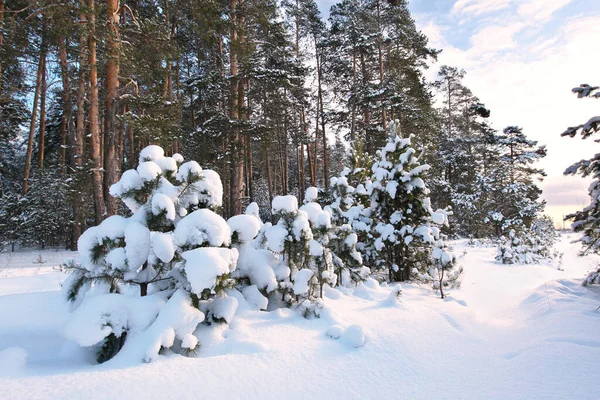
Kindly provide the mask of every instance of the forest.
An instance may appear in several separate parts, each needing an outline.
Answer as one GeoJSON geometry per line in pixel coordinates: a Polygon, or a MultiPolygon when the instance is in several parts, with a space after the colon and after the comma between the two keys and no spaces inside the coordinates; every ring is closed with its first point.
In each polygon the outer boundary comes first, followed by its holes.
{"type": "MultiPolygon", "coordinates": [[[[370,171],[379,150],[387,142],[391,124],[401,137],[411,137],[423,163],[430,165],[426,180],[434,207],[453,209],[447,234],[478,238],[499,237],[521,227],[529,228],[543,210],[538,183],[545,173],[533,165],[546,151],[515,125],[497,132],[486,122],[491,112],[463,83],[464,69],[434,63],[440,50],[429,47],[427,37],[417,30],[406,1],[346,0],[333,6],[326,21],[313,0],[241,0],[221,1],[193,0],[62,1],[0,0],[0,238],[4,246],[63,246],[74,249],[83,231],[112,215],[128,213],[109,192],[125,170],[136,167],[139,152],[148,145],[162,145],[167,155],[179,154],[219,173],[225,196],[219,211],[225,218],[240,214],[249,203],[257,202],[263,220],[271,220],[270,202],[278,195],[295,195],[302,205],[306,188],[315,187],[331,198],[330,181],[345,169],[370,171]],[[437,80],[428,83],[423,74],[428,67],[438,70],[437,80]]],[[[354,187],[366,175],[348,177],[354,187]]]]}

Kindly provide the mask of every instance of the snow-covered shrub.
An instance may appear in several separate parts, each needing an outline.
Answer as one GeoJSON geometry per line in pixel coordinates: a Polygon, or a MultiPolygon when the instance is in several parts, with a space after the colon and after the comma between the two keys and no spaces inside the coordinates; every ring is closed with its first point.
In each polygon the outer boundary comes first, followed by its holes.
{"type": "Polygon", "coordinates": [[[447,213],[441,210],[433,212],[428,195],[429,191],[424,182],[425,172],[429,169],[429,165],[421,163],[415,149],[411,145],[411,138],[402,138],[398,136],[400,126],[394,122],[390,128],[390,136],[387,145],[378,151],[376,161],[373,165],[371,180],[367,182],[366,188],[371,200],[372,217],[376,224],[373,229],[374,241],[373,245],[378,267],[388,272],[388,280],[393,281],[403,281],[428,271],[433,262],[431,254],[435,244],[440,238],[440,226],[447,224],[447,213]]]}
{"type": "MultiPolygon", "coordinates": [[[[318,316],[320,311],[322,301],[320,296],[319,283],[323,276],[319,276],[318,269],[325,265],[324,252],[321,244],[314,239],[309,220],[309,214],[304,210],[299,209],[296,197],[289,195],[274,197],[272,204],[272,212],[278,223],[272,226],[267,226],[260,240],[262,244],[274,254],[279,264],[275,269],[279,292],[283,301],[288,305],[297,307],[307,316],[311,315],[318,316]]],[[[321,223],[328,224],[328,220],[321,223]]],[[[328,218],[323,215],[319,218],[328,218]]]]}
{"type": "Polygon", "coordinates": [[[233,246],[238,249],[239,255],[237,268],[233,275],[241,289],[243,296],[251,303],[257,305],[261,309],[267,309],[268,302],[267,296],[278,288],[278,278],[276,274],[278,263],[272,252],[264,247],[266,242],[265,231],[271,225],[262,223],[259,214],[259,209],[257,203],[251,203],[247,208],[244,215],[233,216],[227,221],[232,231],[232,238],[233,246]]]}
{"type": "Polygon", "coordinates": [[[318,197],[318,193],[315,187],[309,187],[306,192],[305,203],[299,210],[306,212],[313,237],[309,245],[309,252],[310,256],[308,266],[313,272],[313,282],[317,285],[318,295],[319,299],[323,297],[323,288],[325,284],[335,286],[337,280],[337,276],[334,267],[334,255],[329,247],[335,229],[332,225],[331,220],[331,214],[323,210],[317,201],[318,197]]]}
{"type": "Polygon", "coordinates": [[[444,287],[456,287],[460,285],[458,279],[462,271],[462,266],[458,265],[456,257],[452,253],[444,239],[442,238],[436,241],[435,246],[432,252],[433,265],[429,270],[429,275],[432,279],[434,289],[438,289],[443,300],[445,298],[444,287]]]}
{"type": "Polygon", "coordinates": [[[559,257],[562,255],[553,247],[557,240],[557,234],[553,226],[552,220],[547,217],[542,217],[533,221],[530,229],[523,229],[520,231],[510,230],[507,236],[502,237],[498,245],[498,250],[496,260],[506,264],[520,263],[525,264],[538,263],[544,260],[551,260],[559,257]]]}
{"type": "MultiPolygon", "coordinates": [[[[364,212],[364,208],[354,197],[357,190],[349,185],[346,175],[350,170],[342,170],[342,176],[331,178],[330,186],[334,201],[324,209],[331,214],[332,231],[329,237],[329,247],[333,254],[333,261],[338,285],[346,285],[363,281],[370,273],[370,269],[364,266],[362,254],[358,251],[359,241],[359,234],[363,232],[363,236],[369,233],[370,220],[364,212]]],[[[362,184],[360,189],[364,190],[362,184]]]]}
{"type": "Polygon", "coordinates": [[[596,270],[591,272],[590,272],[581,285],[586,286],[592,284],[596,284],[596,285],[600,284],[600,268],[596,270]]]}
{"type": "Polygon", "coordinates": [[[231,274],[235,269],[238,257],[238,249],[230,248],[232,232],[226,221],[213,211],[221,208],[223,191],[219,176],[212,170],[203,170],[195,161],[183,162],[181,156],[166,157],[160,146],[149,146],[141,151],[139,167],[124,172],[120,180],[110,188],[110,193],[124,202],[132,213],[130,217],[112,216],[84,232],[78,243],[78,258],[67,263],[66,268],[71,274],[64,284],[67,299],[78,306],[69,323],[68,336],[82,345],[99,347],[98,361],[107,361],[134,338],[151,335],[146,331],[152,327],[156,340],[144,339],[153,345],[143,355],[143,359],[153,359],[161,347],[171,347],[179,339],[178,347],[191,352],[199,343],[189,335],[204,318],[202,309],[211,311],[207,320],[223,320],[210,305],[225,296],[225,290],[233,285],[231,274]],[[134,295],[124,294],[132,292],[133,287],[138,292],[134,295]],[[183,331],[177,327],[189,323],[183,331]]]}

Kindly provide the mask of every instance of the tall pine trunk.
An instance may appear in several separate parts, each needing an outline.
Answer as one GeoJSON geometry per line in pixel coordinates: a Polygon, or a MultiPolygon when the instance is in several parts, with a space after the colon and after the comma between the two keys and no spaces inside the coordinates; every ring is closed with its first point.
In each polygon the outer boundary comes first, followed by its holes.
{"type": "Polygon", "coordinates": [[[323,95],[322,84],[322,63],[321,56],[317,49],[317,71],[318,93],[317,111],[320,115],[323,151],[323,183],[324,187],[328,187],[329,181],[328,151],[326,132],[324,113],[323,95]]]}
{"type": "Polygon", "coordinates": [[[40,120],[38,136],[38,156],[39,168],[42,169],[44,165],[45,147],[46,114],[47,75],[46,66],[46,62],[47,54],[44,54],[43,67],[41,72],[40,99],[40,120]]]}
{"type": "MultiPolygon", "coordinates": [[[[3,44],[4,22],[5,4],[5,0],[0,0],[0,51],[1,51],[3,44]]],[[[3,70],[2,63],[2,59],[0,59],[0,77],[2,76],[3,70]]],[[[2,89],[1,80],[0,81],[0,90],[2,89]]]]}
{"type": "Polygon", "coordinates": [[[45,68],[46,48],[45,37],[42,36],[40,47],[40,52],[36,80],[36,84],[29,130],[28,143],[25,162],[24,175],[22,190],[22,195],[26,195],[28,191],[32,157],[35,132],[41,87],[42,79],[42,75],[45,68]]]}
{"type": "MultiPolygon", "coordinates": [[[[377,2],[377,22],[378,36],[377,40],[378,44],[378,58],[379,66],[380,84],[380,88],[383,89],[384,81],[384,74],[383,51],[382,47],[383,45],[383,40],[381,30],[381,10],[380,12],[381,5],[379,0],[377,2]]],[[[385,106],[382,106],[381,110],[382,124],[384,132],[387,131],[387,119],[386,110],[385,106]]]]}
{"type": "MultiPolygon", "coordinates": [[[[66,163],[67,143],[69,150],[69,164],[74,174],[80,173],[80,166],[81,154],[77,153],[77,138],[74,131],[70,127],[70,121],[72,113],[71,96],[71,87],[68,64],[67,43],[66,37],[62,33],[58,39],[59,55],[58,53],[63,89],[62,97],[63,103],[63,115],[61,123],[61,173],[66,173],[66,163]]],[[[81,197],[79,188],[74,188],[75,190],[72,198],[73,220],[71,239],[71,249],[75,251],[77,242],[81,234],[83,219],[81,204],[83,201],[81,197]]]]}
{"type": "Polygon", "coordinates": [[[118,181],[120,173],[120,163],[118,159],[118,142],[119,128],[116,120],[117,108],[118,110],[117,100],[120,50],[119,17],[118,12],[119,4],[119,0],[106,0],[106,7],[107,31],[106,44],[107,61],[106,68],[106,79],[105,83],[106,91],[106,105],[104,121],[104,196],[107,216],[115,215],[117,211],[117,199],[113,197],[108,193],[111,186],[118,181]]]}
{"type": "Polygon", "coordinates": [[[94,203],[96,224],[99,224],[106,216],[106,210],[103,192],[101,144],[99,125],[98,75],[97,68],[95,18],[95,7],[94,0],[87,0],[88,16],[88,48],[89,82],[90,86],[89,91],[90,108],[88,115],[91,137],[91,154],[92,174],[94,203]]]}
{"type": "Polygon", "coordinates": [[[233,126],[230,145],[231,147],[230,189],[229,187],[230,199],[229,215],[236,215],[241,214],[242,210],[243,168],[243,139],[239,132],[240,104],[243,104],[243,95],[244,91],[238,75],[238,53],[241,41],[238,35],[238,27],[241,18],[237,14],[237,8],[238,4],[237,0],[230,0],[230,74],[231,78],[230,95],[230,119],[234,125],[233,126]]]}

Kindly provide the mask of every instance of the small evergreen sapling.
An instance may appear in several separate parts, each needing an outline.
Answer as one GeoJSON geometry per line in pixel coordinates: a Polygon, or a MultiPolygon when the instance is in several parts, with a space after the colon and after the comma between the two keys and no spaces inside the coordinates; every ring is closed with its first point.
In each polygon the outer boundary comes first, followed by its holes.
{"type": "Polygon", "coordinates": [[[313,241],[313,233],[311,229],[307,212],[299,209],[297,199],[292,195],[274,197],[272,204],[272,213],[278,220],[277,224],[267,228],[264,233],[265,244],[269,250],[275,254],[280,263],[277,276],[279,283],[279,290],[285,303],[289,305],[296,305],[307,315],[318,315],[321,305],[321,300],[315,290],[318,285],[314,270],[309,267],[317,250],[313,241]]]}
{"type": "Polygon", "coordinates": [[[222,205],[222,186],[218,175],[211,170],[204,170],[194,161],[183,163],[181,156],[165,157],[162,148],[150,145],[141,151],[139,167],[124,172],[120,180],[110,188],[111,194],[124,202],[132,213],[131,217],[111,216],[96,227],[89,228],[80,238],[78,245],[79,257],[65,265],[70,274],[63,286],[68,299],[77,307],[67,324],[67,336],[83,346],[98,346],[98,362],[106,361],[122,351],[148,361],[154,359],[161,348],[180,347],[184,353],[191,352],[200,344],[192,334],[198,324],[206,318],[207,322],[229,322],[238,302],[225,298],[225,290],[233,285],[230,274],[235,270],[238,254],[237,249],[230,249],[231,231],[228,224],[213,211],[222,205]],[[137,288],[137,296],[121,293],[130,293],[132,287],[137,288]]]}
{"type": "Polygon", "coordinates": [[[433,212],[428,196],[429,191],[424,181],[429,165],[421,163],[411,143],[411,138],[400,138],[398,123],[392,123],[390,129],[390,136],[387,145],[378,151],[376,161],[373,165],[371,180],[367,182],[366,189],[370,196],[373,221],[377,222],[374,228],[374,248],[378,268],[387,269],[389,281],[403,281],[428,271],[432,263],[431,253],[440,233],[438,226],[447,223],[447,215],[442,211],[433,212]]]}

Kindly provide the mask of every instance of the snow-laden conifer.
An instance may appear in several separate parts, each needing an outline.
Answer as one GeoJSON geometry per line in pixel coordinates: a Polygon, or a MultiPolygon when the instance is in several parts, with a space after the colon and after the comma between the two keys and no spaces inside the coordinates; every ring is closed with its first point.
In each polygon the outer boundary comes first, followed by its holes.
{"type": "Polygon", "coordinates": [[[120,180],[110,188],[110,193],[124,202],[131,212],[131,217],[111,216],[98,225],[85,231],[78,243],[79,256],[65,266],[71,273],[64,286],[67,298],[78,306],[67,323],[67,336],[83,346],[96,346],[100,362],[108,360],[121,350],[131,352],[146,360],[154,359],[161,348],[169,348],[175,344],[185,352],[194,350],[199,343],[192,334],[198,324],[208,315],[207,321],[229,322],[237,304],[234,298],[225,300],[225,289],[232,285],[231,275],[237,263],[238,251],[230,248],[232,232],[226,221],[215,212],[222,204],[222,185],[218,174],[209,170],[204,170],[194,161],[183,162],[181,156],[166,157],[160,146],[149,146],[141,151],[138,167],[124,172],[120,180]]]}
{"type": "Polygon", "coordinates": [[[387,270],[389,281],[403,281],[428,271],[433,262],[430,256],[435,244],[440,238],[440,226],[447,224],[447,214],[439,209],[436,213],[432,208],[428,195],[429,191],[425,184],[425,174],[429,169],[429,165],[421,163],[419,156],[411,144],[412,137],[400,138],[398,126],[395,122],[390,129],[390,136],[386,145],[377,152],[377,156],[372,168],[371,180],[367,183],[366,188],[371,200],[372,217],[375,222],[374,229],[374,247],[378,267],[387,270]]]}

